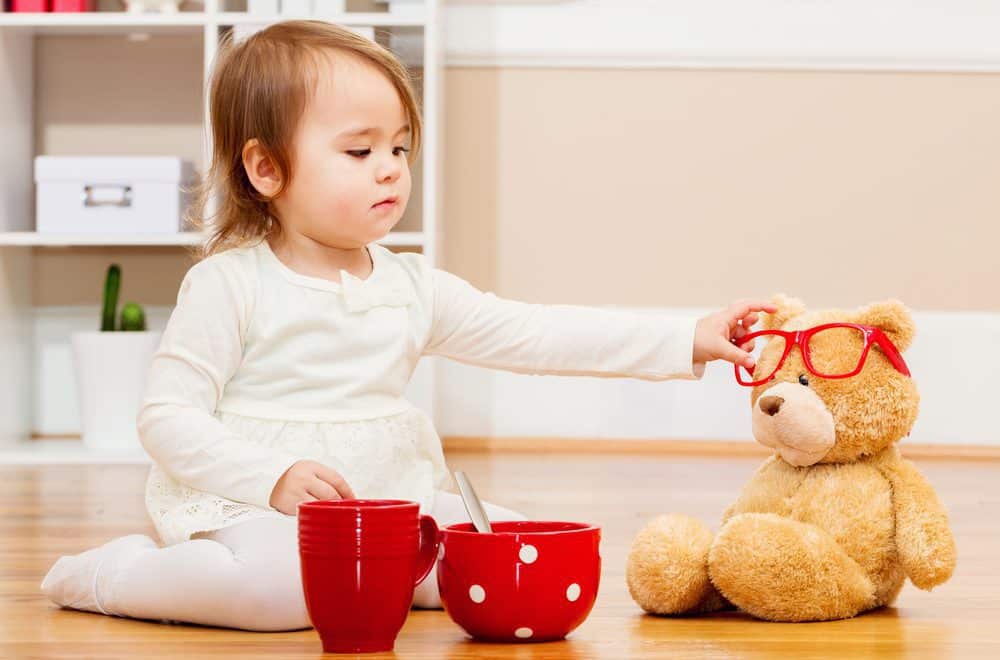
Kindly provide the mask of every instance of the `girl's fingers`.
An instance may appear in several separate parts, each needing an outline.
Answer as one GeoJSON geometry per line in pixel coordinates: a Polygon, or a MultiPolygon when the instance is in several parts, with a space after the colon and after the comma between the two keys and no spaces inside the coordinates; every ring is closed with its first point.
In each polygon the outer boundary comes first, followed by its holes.
{"type": "Polygon", "coordinates": [[[321,465],[316,468],[316,476],[334,489],[341,499],[355,499],[355,495],[353,491],[341,475],[331,468],[321,465]]]}
{"type": "Polygon", "coordinates": [[[342,499],[335,488],[321,479],[317,478],[307,487],[307,493],[312,499],[319,500],[333,500],[342,499]]]}
{"type": "Polygon", "coordinates": [[[725,360],[738,365],[743,366],[751,370],[754,368],[755,364],[753,357],[745,351],[729,343],[725,343],[721,346],[720,357],[725,360]]]}
{"type": "Polygon", "coordinates": [[[317,499],[304,490],[291,495],[288,501],[288,506],[281,504],[274,507],[279,511],[287,515],[297,515],[298,511],[298,505],[302,503],[314,501],[317,499]]]}
{"type": "Polygon", "coordinates": [[[762,301],[740,301],[731,305],[728,311],[729,315],[734,318],[739,319],[743,318],[754,312],[762,312],[773,313],[777,311],[777,307],[772,302],[762,301]]]}

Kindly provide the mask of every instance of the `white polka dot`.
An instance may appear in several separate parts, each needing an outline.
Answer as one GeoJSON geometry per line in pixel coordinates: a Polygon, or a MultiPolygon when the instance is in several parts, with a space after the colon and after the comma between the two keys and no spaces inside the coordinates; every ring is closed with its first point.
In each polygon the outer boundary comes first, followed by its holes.
{"type": "Polygon", "coordinates": [[[526,627],[522,627],[515,630],[515,636],[522,639],[530,638],[533,634],[533,629],[526,627]]]}
{"type": "Polygon", "coordinates": [[[439,544],[438,555],[438,560],[443,560],[445,555],[445,548],[444,544],[439,544]]]}
{"type": "Polygon", "coordinates": [[[483,603],[486,597],[486,593],[483,587],[477,584],[473,584],[469,589],[469,596],[472,601],[476,603],[483,603]]]}
{"type": "Polygon", "coordinates": [[[581,594],[581,588],[579,584],[573,583],[567,588],[566,592],[566,596],[567,600],[573,602],[577,600],[581,594]]]}
{"type": "Polygon", "coordinates": [[[526,544],[520,548],[519,555],[520,560],[525,563],[528,564],[534,563],[538,557],[538,552],[536,547],[532,545],[526,544]]]}

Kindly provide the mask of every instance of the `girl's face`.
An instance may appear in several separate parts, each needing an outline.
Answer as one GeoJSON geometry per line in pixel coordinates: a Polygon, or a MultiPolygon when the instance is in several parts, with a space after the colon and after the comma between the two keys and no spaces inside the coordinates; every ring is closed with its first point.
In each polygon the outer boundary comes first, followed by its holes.
{"type": "Polygon", "coordinates": [[[283,193],[272,202],[283,230],[296,232],[327,246],[345,249],[359,248],[384,237],[401,219],[410,195],[411,181],[407,158],[410,137],[407,114],[396,90],[387,77],[373,66],[352,57],[329,55],[322,61],[315,94],[308,102],[293,138],[291,154],[292,168],[291,177],[283,193]]]}

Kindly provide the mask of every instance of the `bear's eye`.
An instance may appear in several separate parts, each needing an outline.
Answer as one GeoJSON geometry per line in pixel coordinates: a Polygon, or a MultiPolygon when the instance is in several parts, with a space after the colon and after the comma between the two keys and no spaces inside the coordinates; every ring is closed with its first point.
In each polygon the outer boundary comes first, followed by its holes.
{"type": "Polygon", "coordinates": [[[804,374],[800,374],[798,378],[798,382],[802,385],[805,386],[809,386],[809,381],[808,377],[804,374]]]}

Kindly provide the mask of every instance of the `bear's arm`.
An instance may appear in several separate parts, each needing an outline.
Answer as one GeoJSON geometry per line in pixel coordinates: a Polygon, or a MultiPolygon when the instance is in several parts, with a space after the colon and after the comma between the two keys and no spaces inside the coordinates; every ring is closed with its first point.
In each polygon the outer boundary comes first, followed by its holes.
{"type": "Polygon", "coordinates": [[[736,501],[727,508],[722,518],[723,524],[733,516],[741,513],[758,512],[770,512],[775,510],[773,505],[774,499],[783,497],[785,479],[783,475],[785,463],[775,456],[771,456],[761,465],[746,484],[736,501]]]}
{"type": "Polygon", "coordinates": [[[891,482],[896,525],[896,544],[903,570],[916,587],[928,590],[946,581],[952,575],[956,561],[956,548],[946,512],[929,482],[910,461],[900,458],[888,465],[883,465],[883,474],[891,482]]]}

